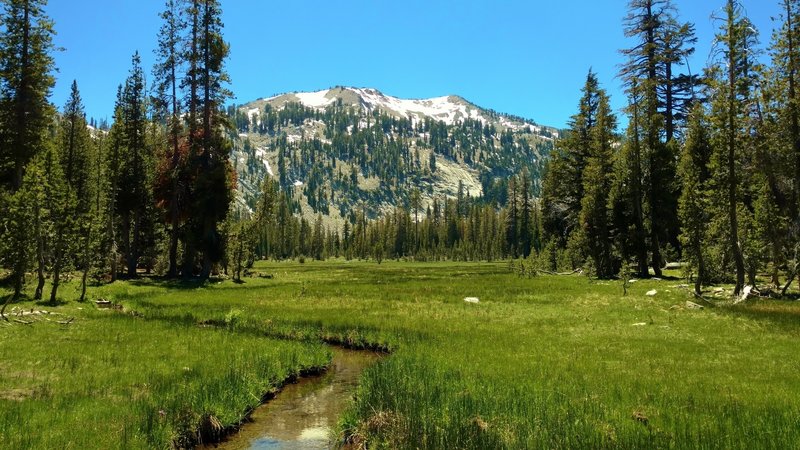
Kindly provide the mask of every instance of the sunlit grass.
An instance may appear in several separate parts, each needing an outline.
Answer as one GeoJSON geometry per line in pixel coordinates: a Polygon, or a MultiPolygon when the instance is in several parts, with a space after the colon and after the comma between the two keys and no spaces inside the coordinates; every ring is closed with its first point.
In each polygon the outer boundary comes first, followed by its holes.
{"type": "MultiPolygon", "coordinates": [[[[692,299],[682,280],[642,281],[631,284],[626,297],[621,282],[593,282],[582,276],[521,278],[509,272],[508,264],[307,262],[297,263],[259,263],[255,270],[275,278],[248,278],[243,285],[226,282],[195,286],[146,280],[130,283],[117,283],[92,290],[92,296],[112,299],[143,315],[138,322],[167,331],[180,326],[194,331],[202,323],[233,327],[237,339],[274,344],[257,336],[280,338],[281,345],[295,345],[290,340],[305,342],[301,356],[321,340],[392,351],[392,355],[365,372],[354,404],[341,421],[342,437],[377,448],[800,448],[800,319],[800,303],[758,300],[745,306],[688,310],[684,303],[692,299]],[[467,296],[481,298],[478,305],[463,302],[467,296]],[[654,298],[644,295],[653,288],[659,291],[654,298]]],[[[221,365],[210,365],[205,380],[227,380],[221,365]]],[[[285,353],[265,353],[265,360],[281,360],[285,353]]],[[[180,373],[164,378],[166,385],[180,381],[180,373]]],[[[181,359],[181,352],[163,358],[181,359]]],[[[220,388],[214,387],[209,392],[218,396],[220,388]]],[[[246,364],[247,351],[238,364],[246,364]]]]}
{"type": "Polygon", "coordinates": [[[328,349],[318,346],[256,337],[223,330],[207,329],[175,323],[144,320],[110,311],[100,312],[87,304],[84,311],[73,309],[76,320],[67,326],[43,321],[27,326],[19,324],[0,328],[0,448],[167,448],[173,445],[188,445],[197,440],[199,430],[209,435],[222,431],[223,427],[239,423],[246,410],[260,404],[262,396],[302,370],[325,365],[329,359],[328,349]]]}

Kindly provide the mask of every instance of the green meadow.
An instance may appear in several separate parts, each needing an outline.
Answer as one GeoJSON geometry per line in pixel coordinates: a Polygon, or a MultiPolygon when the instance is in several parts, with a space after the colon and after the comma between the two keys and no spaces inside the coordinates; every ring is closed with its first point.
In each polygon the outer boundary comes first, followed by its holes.
{"type": "MultiPolygon", "coordinates": [[[[254,276],[239,284],[227,280],[199,285],[144,279],[91,288],[91,299],[107,299],[122,306],[122,310],[97,310],[93,303],[67,302],[56,307],[25,303],[10,305],[17,310],[43,309],[60,315],[0,324],[0,446],[7,448],[163,448],[189,446],[223,433],[288,379],[324,368],[332,356],[325,343],[385,351],[389,355],[364,372],[353,402],[338,424],[338,442],[353,448],[776,448],[800,448],[800,303],[756,299],[733,307],[726,296],[710,294],[703,310],[687,309],[686,302],[692,298],[681,279],[643,280],[630,284],[624,296],[622,281],[597,282],[582,276],[519,277],[506,263],[369,263],[337,262],[257,263],[254,276]],[[479,297],[480,304],[465,303],[464,297],[479,297]]],[[[68,285],[63,291],[66,300],[75,288],[68,285]]]]}

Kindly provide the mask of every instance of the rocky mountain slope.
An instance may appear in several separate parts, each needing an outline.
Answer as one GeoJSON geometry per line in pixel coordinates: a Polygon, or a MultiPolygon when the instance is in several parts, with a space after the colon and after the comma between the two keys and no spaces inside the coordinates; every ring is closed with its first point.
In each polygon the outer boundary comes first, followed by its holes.
{"type": "Polygon", "coordinates": [[[483,109],[460,97],[452,96],[420,100],[407,100],[386,95],[374,89],[338,87],[316,92],[286,94],[258,100],[236,107],[231,111],[236,127],[232,156],[237,173],[241,204],[252,209],[265,176],[272,178],[293,195],[296,209],[309,217],[320,213],[337,223],[357,209],[365,208],[372,217],[398,205],[408,206],[414,191],[419,190],[423,210],[436,197],[466,195],[500,203],[504,201],[508,178],[527,168],[537,189],[542,160],[551,149],[558,132],[528,120],[483,109]]]}

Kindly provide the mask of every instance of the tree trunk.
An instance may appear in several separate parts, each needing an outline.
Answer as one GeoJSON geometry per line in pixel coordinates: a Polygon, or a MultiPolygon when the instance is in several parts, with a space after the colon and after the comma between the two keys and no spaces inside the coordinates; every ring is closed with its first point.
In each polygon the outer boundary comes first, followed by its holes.
{"type": "Polygon", "coordinates": [[[213,263],[210,255],[208,251],[204,251],[203,254],[203,263],[201,272],[200,277],[204,281],[209,279],[211,274],[213,263]]]}
{"type": "Polygon", "coordinates": [[[698,273],[696,276],[694,290],[695,296],[700,297],[702,296],[702,284],[705,278],[705,262],[702,253],[702,249],[698,248],[697,256],[698,268],[698,273]]]}
{"type": "Polygon", "coordinates": [[[79,300],[81,302],[85,302],[86,298],[87,288],[87,282],[89,270],[89,264],[85,264],[83,272],[82,274],[81,285],[81,294],[79,300]]]}
{"type": "Polygon", "coordinates": [[[184,257],[182,273],[182,278],[189,279],[193,277],[195,264],[196,251],[193,244],[189,242],[185,242],[184,247],[184,257]]]}
{"type": "Polygon", "coordinates": [[[38,204],[36,207],[35,229],[34,231],[36,235],[37,245],[37,251],[36,255],[37,261],[37,269],[38,283],[34,297],[35,300],[41,300],[43,296],[43,291],[45,283],[45,273],[44,238],[41,229],[41,221],[39,215],[38,204]]]}
{"type": "Polygon", "coordinates": [[[53,283],[51,288],[50,301],[50,305],[56,305],[57,301],[57,292],[60,285],[61,259],[62,260],[61,253],[59,249],[55,258],[54,257],[53,274],[53,283]]]}
{"type": "Polygon", "coordinates": [[[135,215],[132,236],[129,236],[129,242],[127,260],[127,270],[129,278],[135,278],[137,274],[138,263],[140,254],[141,215],[137,212],[135,215]]]}
{"type": "MultiPolygon", "coordinates": [[[[730,246],[736,269],[736,285],[734,291],[734,296],[738,296],[744,287],[745,275],[745,267],[742,253],[739,243],[737,207],[737,198],[736,153],[736,92],[737,88],[736,69],[737,65],[735,48],[735,26],[734,19],[731,15],[728,20],[728,38],[729,42],[728,59],[728,127],[727,131],[728,135],[727,149],[728,153],[727,167],[728,173],[728,208],[730,231],[730,246]]],[[[733,7],[729,1],[729,14],[733,14],[733,7]]]]}

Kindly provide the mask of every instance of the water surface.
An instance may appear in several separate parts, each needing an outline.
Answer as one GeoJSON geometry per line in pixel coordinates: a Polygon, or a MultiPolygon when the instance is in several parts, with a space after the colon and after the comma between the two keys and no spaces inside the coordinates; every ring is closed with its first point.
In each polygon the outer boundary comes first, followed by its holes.
{"type": "Polygon", "coordinates": [[[333,348],[333,359],[331,368],[320,376],[301,379],[298,383],[288,385],[273,399],[255,410],[251,416],[252,422],[244,424],[238,433],[231,436],[224,442],[213,447],[228,450],[255,449],[263,450],[270,449],[295,450],[328,449],[334,446],[330,439],[331,431],[336,425],[337,421],[351,400],[362,371],[381,357],[373,352],[355,351],[333,348]]]}

